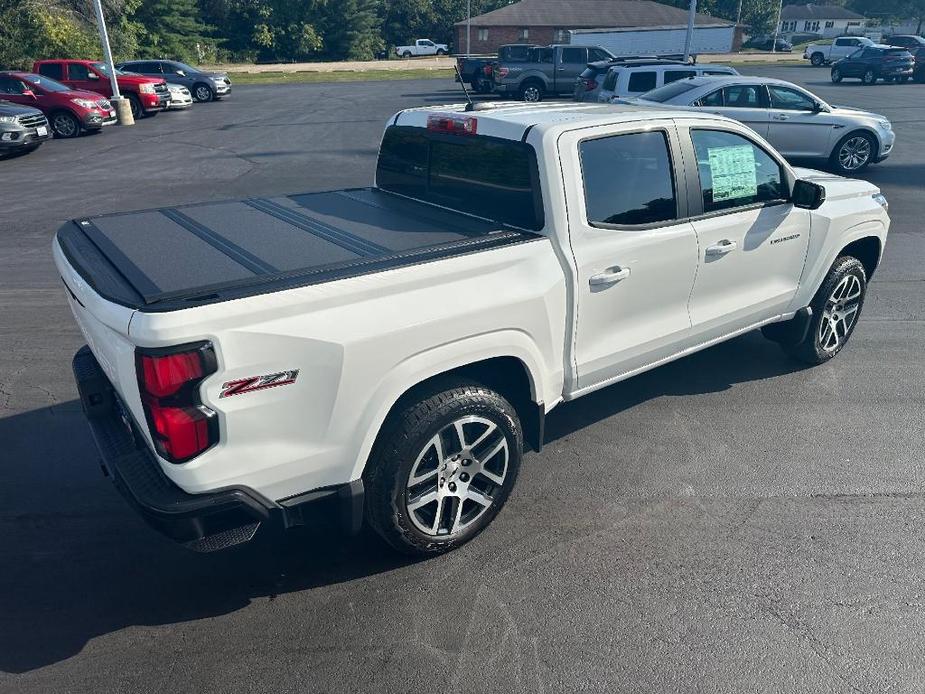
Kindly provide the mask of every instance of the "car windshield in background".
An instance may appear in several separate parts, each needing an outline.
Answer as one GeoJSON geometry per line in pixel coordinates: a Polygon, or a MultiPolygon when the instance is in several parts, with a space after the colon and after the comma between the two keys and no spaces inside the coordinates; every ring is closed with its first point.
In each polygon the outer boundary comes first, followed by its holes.
{"type": "Polygon", "coordinates": [[[684,93],[692,90],[700,85],[695,84],[688,80],[683,80],[674,82],[652,90],[641,95],[640,98],[649,101],[664,103],[684,93]]]}
{"type": "Polygon", "coordinates": [[[198,72],[198,70],[186,64],[179,62],[174,62],[169,64],[175,70],[181,70],[189,74],[196,73],[198,72]]]}
{"type": "Polygon", "coordinates": [[[543,211],[535,153],[532,147],[520,142],[487,137],[433,133],[414,127],[390,126],[384,135],[378,160],[376,180],[380,189],[440,205],[466,213],[527,229],[538,230],[544,226],[543,211]]]}
{"type": "Polygon", "coordinates": [[[70,88],[54,80],[44,76],[30,73],[25,75],[25,79],[34,86],[39,87],[49,92],[61,92],[70,91],[70,88]]]}

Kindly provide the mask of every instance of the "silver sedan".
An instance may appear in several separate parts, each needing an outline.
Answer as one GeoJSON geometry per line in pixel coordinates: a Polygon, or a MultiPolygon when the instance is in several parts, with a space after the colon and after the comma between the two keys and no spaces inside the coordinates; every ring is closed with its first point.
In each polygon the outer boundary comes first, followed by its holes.
{"type": "Polygon", "coordinates": [[[842,174],[854,174],[871,164],[885,159],[892,151],[895,139],[891,124],[885,116],[846,107],[830,105],[817,96],[794,84],[776,79],[738,76],[734,77],[697,77],[678,81],[646,93],[635,99],[623,99],[618,101],[647,105],[672,105],[683,108],[695,108],[726,116],[743,122],[767,140],[788,159],[825,159],[835,171],[842,174]]]}

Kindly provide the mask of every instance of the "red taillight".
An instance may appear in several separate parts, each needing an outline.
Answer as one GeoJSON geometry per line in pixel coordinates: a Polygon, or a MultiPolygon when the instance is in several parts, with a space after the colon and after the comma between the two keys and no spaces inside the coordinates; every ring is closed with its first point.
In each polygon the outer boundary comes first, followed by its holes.
{"type": "Polygon", "coordinates": [[[436,114],[428,115],[427,124],[427,129],[430,131],[454,134],[471,135],[477,134],[477,119],[473,117],[464,117],[436,114]]]}
{"type": "Polygon", "coordinates": [[[592,91],[597,88],[598,84],[595,79],[584,79],[585,91],[592,91]]]}
{"type": "Polygon", "coordinates": [[[488,64],[483,67],[483,74],[488,77],[491,77],[493,73],[493,69],[492,65],[488,64]]]}
{"type": "Polygon", "coordinates": [[[499,67],[496,71],[498,77],[503,79],[505,77],[509,74],[510,70],[509,68],[503,67],[499,67]]]}
{"type": "Polygon", "coordinates": [[[218,431],[215,413],[203,405],[199,396],[199,384],[217,369],[214,351],[210,343],[198,343],[165,350],[149,350],[139,349],[136,353],[136,364],[140,394],[151,436],[158,454],[172,463],[183,463],[200,454],[218,441],[218,431]]]}

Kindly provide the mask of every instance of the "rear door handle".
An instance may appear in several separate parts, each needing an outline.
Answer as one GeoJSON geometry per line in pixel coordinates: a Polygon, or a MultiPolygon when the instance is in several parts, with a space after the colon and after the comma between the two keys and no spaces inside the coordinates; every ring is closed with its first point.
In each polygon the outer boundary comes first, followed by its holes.
{"type": "Polygon", "coordinates": [[[608,286],[628,278],[631,272],[629,267],[614,266],[598,274],[591,276],[589,281],[590,287],[597,287],[608,286]]]}
{"type": "Polygon", "coordinates": [[[737,243],[734,241],[725,239],[716,244],[706,248],[706,256],[721,256],[729,253],[737,248],[737,243]]]}

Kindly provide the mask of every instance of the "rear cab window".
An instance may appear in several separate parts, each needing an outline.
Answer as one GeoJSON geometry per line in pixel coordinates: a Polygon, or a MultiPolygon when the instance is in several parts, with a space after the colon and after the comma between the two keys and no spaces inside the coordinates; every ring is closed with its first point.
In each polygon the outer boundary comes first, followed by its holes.
{"type": "Polygon", "coordinates": [[[60,63],[43,63],[39,65],[39,74],[58,80],[64,79],[63,65],[60,63]]]}
{"type": "Polygon", "coordinates": [[[692,129],[690,133],[696,156],[704,214],[735,208],[786,200],[787,196],[785,179],[781,165],[764,150],[745,137],[733,132],[703,129],[692,129]]]}
{"type": "Polygon", "coordinates": [[[585,140],[579,146],[587,219],[589,225],[603,228],[648,225],[667,223],[677,218],[677,203],[673,170],[667,137],[664,131],[655,130],[647,132],[630,133],[585,140]]]}
{"type": "Polygon", "coordinates": [[[544,225],[543,205],[535,153],[531,145],[517,141],[478,135],[464,135],[436,133],[420,127],[390,126],[384,134],[377,163],[376,184],[380,189],[529,230],[541,230],[544,225]]]}

